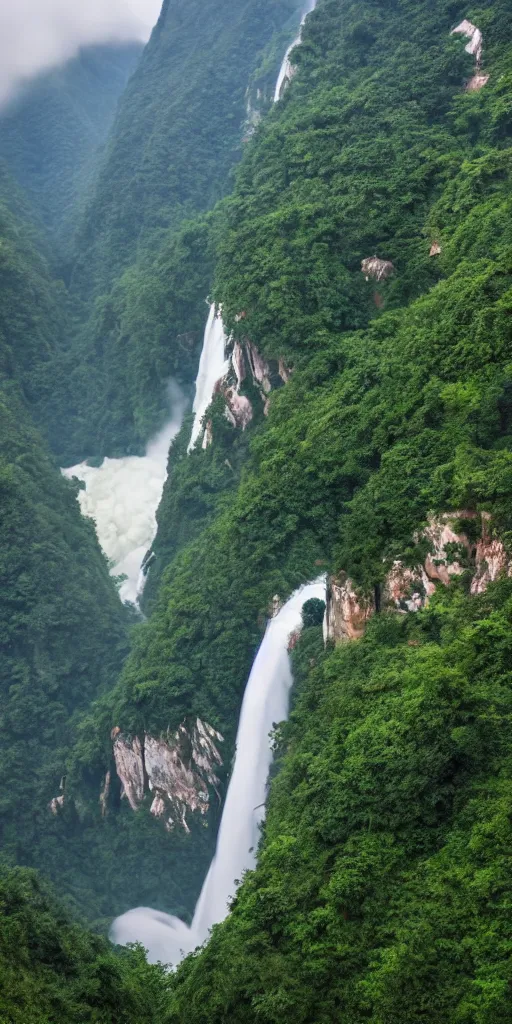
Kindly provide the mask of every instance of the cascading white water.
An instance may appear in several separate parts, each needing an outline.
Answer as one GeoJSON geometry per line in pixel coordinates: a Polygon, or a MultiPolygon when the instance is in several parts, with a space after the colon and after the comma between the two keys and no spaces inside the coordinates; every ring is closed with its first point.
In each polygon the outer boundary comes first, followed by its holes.
{"type": "Polygon", "coordinates": [[[67,478],[76,477],[85,483],[85,490],[79,491],[79,500],[82,513],[95,521],[99,543],[112,565],[111,574],[115,576],[126,575],[126,579],[120,587],[121,601],[136,604],[141,592],[145,578],[141,572],[142,561],[156,534],[156,512],[161,499],[167,472],[167,460],[170,443],[180,429],[187,401],[178,386],[173,383],[169,386],[169,395],[172,406],[172,417],[149,444],[143,457],[132,456],[119,459],[105,458],[100,468],[90,467],[86,462],[62,471],[67,478]]]}
{"type": "Polygon", "coordinates": [[[301,43],[302,39],[302,28],[305,22],[307,15],[316,7],[316,0],[310,0],[301,20],[300,30],[298,35],[288,48],[283,59],[276,84],[274,95],[274,102],[278,102],[281,98],[285,82],[290,80],[292,76],[292,66],[290,62],[290,55],[293,49],[301,43]]]}
{"type": "Polygon", "coordinates": [[[296,591],[275,618],[271,620],[256,656],[246,688],[240,717],[236,743],[236,756],[222,817],[215,855],[203,887],[190,929],[178,918],[147,908],[137,908],[116,919],[111,928],[111,940],[122,945],[139,941],[147,948],[150,961],[176,965],[184,955],[205,941],[212,926],[224,919],[244,871],[254,866],[259,833],[259,825],[264,815],[268,774],[272,758],[269,734],[274,724],[287,718],[289,693],[292,681],[287,645],[290,633],[300,625],[302,605],[311,598],[325,598],[325,580],[320,580],[296,591]]]}
{"type": "Polygon", "coordinates": [[[193,449],[199,437],[203,418],[212,400],[216,383],[225,376],[229,368],[229,362],[225,356],[225,349],[227,340],[221,315],[216,314],[215,304],[211,304],[205,331],[196,384],[196,391],[193,409],[195,416],[188,451],[193,449]]]}

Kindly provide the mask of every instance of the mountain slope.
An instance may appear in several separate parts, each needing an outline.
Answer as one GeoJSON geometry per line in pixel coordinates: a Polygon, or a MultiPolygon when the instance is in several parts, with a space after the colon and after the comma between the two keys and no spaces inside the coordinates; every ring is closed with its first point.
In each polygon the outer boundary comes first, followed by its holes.
{"type": "Polygon", "coordinates": [[[24,87],[0,114],[0,155],[32,204],[34,216],[41,221],[62,255],[63,250],[70,256],[72,236],[92,180],[101,147],[105,141],[114,118],[117,103],[142,52],[142,44],[134,43],[120,46],[107,45],[84,48],[78,55],[63,66],[41,75],[24,87]]]}
{"type": "MultiPolygon", "coordinates": [[[[506,99],[512,54],[502,35],[512,16],[509,2],[487,3],[479,12],[487,83],[478,91],[467,90],[476,63],[453,28],[468,12],[459,5],[367,4],[321,0],[305,29],[294,82],[248,144],[232,194],[214,215],[215,294],[246,360],[254,344],[266,360],[285,359],[288,381],[262,402],[250,373],[239,387],[254,409],[253,423],[243,433],[226,420],[227,392],[236,382],[221,386],[208,413],[213,443],[186,456],[187,427],[173,445],[160,522],[160,588],[115,688],[88,723],[91,763],[106,769],[112,760],[99,741],[114,724],[126,735],[168,734],[196,714],[224,733],[229,758],[245,680],[274,593],[283,596],[325,568],[334,581],[349,577],[359,602],[378,612],[367,639],[341,653],[328,650],[324,670],[306,683],[307,707],[290,733],[282,795],[268,830],[279,836],[303,790],[323,817],[301,860],[287,855],[287,830],[273,879],[268,917],[256,908],[265,901],[265,868],[246,884],[233,919],[219,929],[210,949],[183,967],[176,988],[176,1020],[302,1021],[363,1020],[373,999],[375,1020],[389,1020],[399,1009],[384,976],[371,973],[381,938],[392,960],[401,954],[399,925],[388,917],[384,897],[364,907],[357,880],[373,855],[377,879],[385,868],[386,835],[396,834],[394,792],[405,792],[404,761],[392,748],[376,852],[364,848],[354,865],[356,922],[368,913],[348,980],[337,976],[335,943],[351,951],[351,910],[329,899],[337,847],[357,843],[358,773],[336,819],[339,790],[329,799],[330,774],[344,764],[345,748],[329,751],[343,729],[345,685],[393,688],[397,696],[368,719],[368,701],[352,706],[354,737],[382,730],[402,701],[427,702],[426,724],[411,741],[419,750],[411,771],[405,839],[393,896],[412,922],[416,906],[406,886],[419,887],[420,855],[451,857],[460,829],[468,841],[473,825],[458,818],[499,771],[508,785],[506,659],[493,663],[493,634],[506,646],[509,592],[506,580],[479,602],[470,595],[480,531],[487,524],[510,558],[510,169],[511,127],[506,99]],[[401,615],[385,590],[395,562],[420,569],[428,546],[421,534],[431,515],[464,519],[467,548],[448,553],[465,571],[448,596],[438,595],[423,619],[401,615]],[[482,643],[481,717],[472,734],[474,674],[463,650],[482,643]],[[496,722],[503,739],[491,765],[486,724],[503,692],[496,722]],[[443,718],[432,711],[449,686],[452,668],[461,688],[443,718]],[[318,753],[311,784],[298,771],[318,753]],[[325,710],[314,699],[330,686],[333,696],[325,710]],[[382,675],[397,646],[392,680],[382,675]],[[301,899],[314,919],[311,927],[301,919],[301,899]],[[444,748],[444,730],[453,728],[453,747],[444,748]],[[319,717],[318,731],[307,723],[311,708],[319,717]],[[434,765],[428,759],[437,744],[443,749],[434,765]],[[320,891],[314,871],[325,862],[320,891]],[[221,974],[233,957],[234,973],[221,974]],[[305,977],[299,965],[309,952],[305,977]],[[376,267],[360,263],[377,255],[376,267]]],[[[493,1020],[483,997],[463,1016],[478,975],[473,962],[454,991],[453,972],[432,985],[436,1019],[493,1020]]],[[[406,935],[404,978],[409,994],[401,1020],[420,1020],[426,1005],[414,984],[414,935],[406,935]]],[[[379,805],[379,743],[365,766],[369,804],[379,805]]],[[[482,952],[482,978],[501,972],[501,949],[482,952]]],[[[432,904],[433,921],[454,883],[448,871],[432,904]]],[[[493,796],[475,811],[481,823],[494,814],[493,796]]],[[[501,942],[510,941],[502,916],[496,914],[501,942]]],[[[303,836],[296,829],[290,837],[302,850],[303,836]]],[[[398,734],[410,724],[399,719],[398,734]]]]}
{"type": "Polygon", "coordinates": [[[61,401],[64,444],[62,457],[74,463],[80,456],[139,452],[166,415],[166,380],[171,374],[187,389],[195,377],[206,299],[212,279],[211,256],[203,225],[187,221],[205,212],[228,191],[232,167],[241,155],[248,114],[247,105],[256,77],[262,90],[267,82],[267,105],[280,58],[276,41],[282,38],[282,50],[299,19],[299,0],[264,1],[244,0],[235,7],[226,0],[210,0],[206,3],[166,0],[158,23],[136,71],[125,92],[99,172],[95,191],[78,232],[71,290],[79,320],[65,366],[71,396],[61,401]],[[177,318],[153,301],[150,322],[144,320],[147,296],[164,291],[181,297],[177,318]],[[189,248],[194,269],[190,283],[176,261],[176,249],[189,248]],[[134,330],[132,322],[134,309],[138,321],[134,330]],[[184,348],[182,335],[189,335],[184,348]]]}

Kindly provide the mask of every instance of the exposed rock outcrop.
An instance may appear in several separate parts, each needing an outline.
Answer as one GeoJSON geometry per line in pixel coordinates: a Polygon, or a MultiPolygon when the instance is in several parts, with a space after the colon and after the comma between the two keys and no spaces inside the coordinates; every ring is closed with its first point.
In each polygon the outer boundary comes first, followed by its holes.
{"type": "Polygon", "coordinates": [[[282,358],[279,358],[278,369],[279,375],[283,383],[287,383],[291,377],[293,371],[291,368],[287,367],[282,358]]]}
{"type": "Polygon", "coordinates": [[[480,67],[482,55],[482,46],[483,40],[481,31],[472,23],[469,20],[465,19],[453,29],[451,34],[462,34],[470,40],[465,47],[466,52],[475,56],[477,68],[480,67]]]}
{"type": "Polygon", "coordinates": [[[471,585],[470,592],[475,595],[485,592],[489,584],[504,575],[512,576],[512,563],[505,550],[503,543],[498,538],[491,536],[491,516],[487,513],[482,513],[482,534],[476,545],[475,559],[476,569],[471,585]]]}
{"type": "Polygon", "coordinates": [[[433,257],[438,255],[442,253],[442,248],[440,244],[437,240],[434,240],[431,245],[429,253],[429,257],[433,257]]]}
{"type": "Polygon", "coordinates": [[[429,599],[435,591],[435,585],[428,577],[423,567],[411,568],[403,565],[403,562],[396,560],[386,578],[382,594],[382,602],[383,606],[391,605],[401,612],[415,612],[426,606],[429,599]]]}
{"type": "Polygon", "coordinates": [[[326,638],[339,642],[356,639],[363,636],[368,619],[374,614],[375,604],[373,599],[360,594],[356,591],[350,578],[344,573],[340,573],[338,577],[329,577],[327,582],[326,599],[326,638]]]}
{"type": "Polygon", "coordinates": [[[428,523],[421,536],[427,539],[432,549],[425,559],[424,569],[429,581],[439,581],[446,585],[450,583],[452,577],[460,575],[465,569],[471,556],[471,544],[467,536],[462,532],[455,532],[454,525],[457,520],[474,518],[474,514],[469,512],[459,512],[430,517],[428,523]]]}
{"type": "Polygon", "coordinates": [[[366,280],[372,279],[379,282],[385,280],[391,276],[395,269],[394,265],[391,261],[381,259],[375,255],[362,260],[361,265],[361,269],[365,276],[366,280]]]}
{"type": "Polygon", "coordinates": [[[53,815],[57,816],[59,812],[63,807],[65,802],[65,777],[62,777],[61,779],[59,788],[60,792],[58,796],[53,798],[48,805],[50,810],[53,815]]]}
{"type": "Polygon", "coordinates": [[[50,802],[49,807],[53,815],[58,815],[59,811],[64,805],[65,798],[64,794],[60,794],[60,795],[54,798],[50,802]]]}
{"type": "Polygon", "coordinates": [[[268,363],[262,356],[256,346],[250,341],[246,341],[245,346],[251,372],[255,383],[260,386],[264,394],[269,394],[271,390],[270,375],[270,368],[268,363]]]}
{"type": "MultiPolygon", "coordinates": [[[[478,514],[473,511],[462,510],[429,517],[426,527],[415,538],[416,542],[427,541],[429,549],[423,563],[412,567],[405,566],[400,560],[395,560],[381,589],[380,602],[383,608],[394,608],[401,612],[416,612],[427,606],[438,584],[448,586],[453,579],[467,571],[472,574],[470,593],[474,595],[484,593],[489,584],[504,575],[512,576],[512,561],[500,540],[492,534],[491,517],[486,513],[478,514]],[[465,521],[476,524],[479,519],[482,525],[478,541],[472,541],[460,526],[465,521]]],[[[337,642],[360,638],[364,633],[367,621],[375,612],[375,601],[358,593],[345,572],[328,579],[324,638],[337,642]]],[[[467,531],[474,537],[474,527],[467,531]]]]}
{"type": "MultiPolygon", "coordinates": [[[[150,810],[155,817],[166,817],[166,826],[169,830],[178,825],[186,831],[190,831],[187,815],[197,813],[207,815],[210,803],[210,787],[218,794],[219,779],[216,772],[223,761],[217,747],[224,737],[208,724],[197,719],[192,723],[182,723],[175,733],[157,737],[145,733],[142,743],[138,737],[128,738],[117,728],[113,732],[114,757],[118,776],[123,784],[123,793],[127,798],[133,810],[137,810],[148,790],[154,794],[150,810]]],[[[104,800],[106,806],[108,791],[104,800]]]]}
{"type": "Polygon", "coordinates": [[[253,418],[253,410],[251,402],[245,395],[239,394],[235,387],[223,387],[222,392],[226,401],[226,413],[227,417],[234,427],[240,427],[243,431],[253,418]]]}
{"type": "Polygon", "coordinates": [[[117,774],[123,786],[122,796],[126,797],[133,810],[137,809],[144,796],[144,769],[141,742],[137,736],[130,738],[123,735],[117,726],[113,731],[113,751],[117,774]]]}
{"type": "Polygon", "coordinates": [[[465,47],[466,52],[475,56],[476,64],[476,68],[475,73],[466,84],[466,91],[471,92],[477,91],[486,85],[489,79],[489,75],[481,72],[483,38],[481,31],[472,23],[469,20],[465,19],[453,29],[451,34],[461,34],[470,40],[465,47]]]}

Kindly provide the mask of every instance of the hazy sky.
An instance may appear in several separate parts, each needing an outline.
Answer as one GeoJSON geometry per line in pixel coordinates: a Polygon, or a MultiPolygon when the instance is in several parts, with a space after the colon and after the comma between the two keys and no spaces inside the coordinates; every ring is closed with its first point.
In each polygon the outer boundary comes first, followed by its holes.
{"type": "Polygon", "coordinates": [[[57,65],[75,54],[81,45],[116,40],[147,39],[160,11],[162,0],[0,0],[0,104],[8,98],[20,82],[47,68],[57,65]]]}

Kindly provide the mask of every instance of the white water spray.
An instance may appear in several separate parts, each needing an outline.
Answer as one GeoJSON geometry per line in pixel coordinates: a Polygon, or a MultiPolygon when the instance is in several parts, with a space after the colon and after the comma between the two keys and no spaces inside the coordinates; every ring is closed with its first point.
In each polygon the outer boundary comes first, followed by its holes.
{"type": "Polygon", "coordinates": [[[126,579],[120,587],[121,601],[136,604],[144,585],[145,578],[141,571],[142,562],[156,535],[156,512],[161,499],[167,472],[167,460],[170,443],[179,431],[187,402],[177,384],[171,384],[169,390],[173,410],[172,417],[154,439],[150,441],[143,457],[132,456],[119,459],[105,458],[101,466],[96,468],[83,463],[62,471],[67,478],[76,477],[85,483],[85,489],[78,492],[82,514],[94,520],[100,545],[113,566],[110,573],[115,576],[126,575],[126,579]]]}
{"type": "Polygon", "coordinates": [[[111,928],[111,940],[122,945],[139,941],[147,948],[150,961],[176,965],[186,954],[205,941],[212,926],[225,918],[243,871],[254,867],[259,834],[259,825],[264,816],[268,774],[272,758],[269,735],[274,723],[286,720],[292,679],[287,648],[289,635],[301,624],[301,612],[304,602],[312,598],[325,599],[325,581],[321,580],[297,590],[274,619],[270,621],[254,662],[244,696],[236,742],[236,756],[222,817],[215,855],[203,887],[190,929],[178,918],[147,908],[137,908],[116,919],[111,928]]]}
{"type": "Polygon", "coordinates": [[[281,98],[284,89],[285,83],[290,81],[293,75],[293,68],[290,61],[290,57],[292,50],[302,42],[302,28],[308,15],[316,7],[316,0],[310,0],[301,20],[300,30],[298,35],[288,48],[283,59],[276,84],[274,95],[274,102],[278,102],[281,98]]]}
{"type": "Polygon", "coordinates": [[[196,384],[196,391],[193,409],[195,416],[188,451],[193,449],[199,437],[203,418],[212,401],[215,385],[227,374],[229,367],[229,362],[225,356],[225,348],[227,340],[221,315],[216,315],[215,305],[211,304],[205,331],[196,384]]]}

